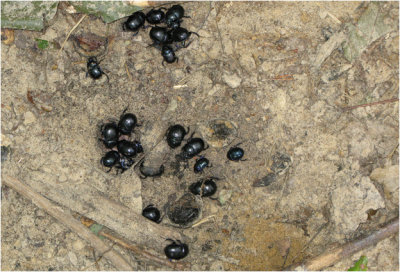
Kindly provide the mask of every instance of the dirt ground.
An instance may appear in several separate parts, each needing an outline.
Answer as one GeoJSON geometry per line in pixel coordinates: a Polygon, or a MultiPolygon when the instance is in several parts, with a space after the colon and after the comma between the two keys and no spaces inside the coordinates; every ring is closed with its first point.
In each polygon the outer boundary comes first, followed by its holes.
{"type": "MultiPolygon", "coordinates": [[[[137,212],[150,203],[162,207],[184,194],[190,184],[200,177],[192,171],[194,160],[189,161],[190,168],[174,167],[174,153],[168,153],[165,159],[166,173],[159,178],[143,180],[141,184],[130,184],[130,178],[137,173],[131,168],[121,175],[107,174],[99,162],[105,151],[98,139],[99,124],[111,118],[118,118],[126,107],[137,116],[142,126],[138,128],[145,152],[155,124],[169,125],[178,123],[189,127],[208,142],[211,147],[202,153],[213,163],[204,174],[219,177],[216,199],[203,198],[202,223],[191,228],[176,229],[189,237],[190,254],[183,260],[191,264],[191,270],[279,270],[291,264],[322,253],[329,248],[369,234],[399,214],[398,192],[398,101],[392,101],[351,109],[347,107],[397,98],[399,66],[398,2],[381,3],[382,12],[387,12],[388,23],[394,23],[394,30],[374,40],[353,63],[346,60],[340,47],[332,51],[318,68],[314,60],[322,46],[347,23],[356,23],[369,5],[360,2],[189,2],[182,4],[191,19],[185,19],[183,25],[201,36],[192,35],[190,47],[177,51],[178,63],[161,65],[162,57],[157,49],[150,47],[149,29],[143,30],[135,37],[121,30],[123,19],[107,25],[98,18],[89,15],[75,30],[74,36],[94,34],[108,39],[107,49],[99,55],[101,66],[110,78],[109,83],[104,76],[96,81],[86,76],[86,57],[72,36],[58,56],[58,47],[81,16],[59,11],[43,32],[14,30],[15,41],[1,47],[1,118],[2,172],[25,182],[62,183],[71,187],[85,182],[137,212]],[[226,160],[226,151],[238,142],[245,151],[245,160],[237,163],[226,160]],[[45,50],[37,49],[35,38],[53,41],[55,45],[45,50]],[[213,123],[227,124],[228,130],[219,130],[213,123]]],[[[8,187],[2,186],[1,234],[2,270],[115,270],[105,257],[96,262],[96,252],[74,233],[8,187]]],[[[334,265],[328,270],[347,270],[362,254],[368,257],[370,270],[399,270],[399,241],[396,235],[334,265]]],[[[170,270],[115,246],[137,270],[170,270]]],[[[170,224],[166,216],[161,224],[170,224]]],[[[159,256],[163,257],[163,249],[159,248],[159,256]]]]}

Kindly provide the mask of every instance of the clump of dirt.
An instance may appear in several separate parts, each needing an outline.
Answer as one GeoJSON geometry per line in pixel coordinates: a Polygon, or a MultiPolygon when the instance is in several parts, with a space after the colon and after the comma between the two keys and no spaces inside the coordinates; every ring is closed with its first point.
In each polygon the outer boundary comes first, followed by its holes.
{"type": "Polygon", "coordinates": [[[231,247],[232,240],[228,238],[222,239],[222,244],[224,249],[223,254],[239,260],[239,264],[227,264],[226,270],[248,270],[252,271],[256,270],[280,270],[288,264],[293,263],[295,258],[297,262],[302,261],[305,255],[302,251],[307,243],[307,240],[303,233],[302,229],[293,224],[280,223],[273,219],[268,219],[249,217],[243,214],[237,221],[246,220],[247,224],[243,228],[243,242],[235,242],[234,248],[231,247]]]}

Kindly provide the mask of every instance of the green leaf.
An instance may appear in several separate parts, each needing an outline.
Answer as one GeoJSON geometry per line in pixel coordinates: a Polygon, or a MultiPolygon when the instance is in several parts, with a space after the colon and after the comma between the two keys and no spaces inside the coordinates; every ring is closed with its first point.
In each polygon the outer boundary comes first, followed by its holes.
{"type": "Polygon", "coordinates": [[[36,38],[38,48],[43,50],[47,48],[49,46],[49,42],[47,40],[37,39],[36,38]]]}
{"type": "Polygon", "coordinates": [[[40,31],[44,28],[44,22],[52,19],[56,13],[58,4],[58,1],[1,1],[1,27],[4,28],[20,29],[40,31]]]}
{"type": "Polygon", "coordinates": [[[368,260],[366,256],[361,256],[359,260],[355,263],[353,267],[349,268],[348,271],[367,271],[368,267],[367,269],[368,260]]]}
{"type": "Polygon", "coordinates": [[[103,239],[106,237],[99,235],[99,233],[102,229],[103,227],[104,226],[96,223],[95,223],[91,225],[89,229],[100,238],[103,239]]]}
{"type": "Polygon", "coordinates": [[[123,1],[78,1],[80,2],[71,1],[70,4],[73,5],[78,12],[94,15],[101,17],[105,21],[103,22],[109,23],[122,18],[128,16],[137,11],[142,9],[142,7],[130,5],[129,2],[123,1]]]}
{"type": "Polygon", "coordinates": [[[370,2],[367,9],[364,12],[359,19],[356,25],[350,24],[350,23],[346,25],[348,30],[348,37],[343,46],[344,55],[347,60],[351,62],[359,57],[364,50],[373,42],[384,35],[395,29],[398,24],[398,22],[390,19],[388,12],[384,13],[381,8],[383,3],[374,2],[370,2]]]}

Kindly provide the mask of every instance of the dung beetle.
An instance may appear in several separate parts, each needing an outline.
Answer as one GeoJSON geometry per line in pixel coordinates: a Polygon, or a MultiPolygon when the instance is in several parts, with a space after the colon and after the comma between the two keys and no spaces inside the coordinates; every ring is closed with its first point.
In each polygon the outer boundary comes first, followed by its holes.
{"type": "Polygon", "coordinates": [[[178,61],[178,57],[176,57],[174,52],[172,48],[173,47],[167,46],[169,45],[165,45],[162,47],[161,54],[163,56],[163,60],[162,64],[164,67],[164,62],[171,63],[177,62],[178,61]]]}
{"type": "Polygon", "coordinates": [[[152,27],[149,34],[151,39],[153,40],[153,44],[150,46],[157,45],[163,45],[172,43],[172,39],[171,32],[167,30],[167,28],[155,26],[156,27],[152,27]]]}
{"type": "Polygon", "coordinates": [[[174,240],[168,239],[166,239],[173,242],[164,248],[165,255],[170,259],[173,259],[178,260],[183,258],[187,256],[189,252],[189,249],[187,244],[185,244],[178,240],[175,242],[174,240]]]}
{"type": "Polygon", "coordinates": [[[231,148],[230,149],[227,154],[227,158],[232,161],[246,161],[241,159],[244,155],[244,150],[242,148],[238,147],[241,143],[238,144],[231,148]]]}
{"type": "Polygon", "coordinates": [[[108,82],[109,80],[109,79],[108,75],[103,72],[100,67],[96,57],[89,57],[88,61],[87,62],[87,68],[88,70],[85,76],[90,75],[91,78],[96,79],[100,78],[103,75],[101,74],[105,74],[107,78],[108,82]]]}
{"type": "Polygon", "coordinates": [[[168,27],[172,28],[173,23],[180,22],[183,17],[185,17],[189,18],[188,16],[184,16],[184,10],[182,6],[180,5],[174,5],[170,8],[169,8],[167,12],[165,17],[166,23],[168,27]]]}
{"type": "Polygon", "coordinates": [[[121,169],[121,174],[128,169],[134,164],[134,160],[131,159],[123,156],[120,156],[119,165],[115,166],[119,169],[121,169]]]}
{"type": "Polygon", "coordinates": [[[134,36],[138,34],[140,27],[143,27],[145,22],[146,15],[142,12],[140,11],[136,11],[138,12],[134,12],[132,15],[128,17],[127,21],[123,23],[123,29],[124,31],[128,31],[137,32],[133,34],[134,36]]]}
{"type": "Polygon", "coordinates": [[[126,140],[121,140],[120,142],[119,140],[117,144],[118,152],[121,154],[129,158],[135,157],[137,153],[136,146],[134,143],[126,140]]]}
{"type": "Polygon", "coordinates": [[[200,138],[193,138],[191,137],[187,143],[182,147],[182,151],[181,152],[178,156],[182,159],[184,160],[191,159],[202,151],[208,148],[209,147],[205,147],[205,145],[204,141],[200,138]]]}
{"type": "Polygon", "coordinates": [[[107,152],[103,158],[102,156],[101,163],[102,165],[106,167],[109,167],[109,170],[106,172],[110,172],[113,166],[115,166],[120,160],[120,156],[118,152],[113,150],[108,152],[107,152]]]}
{"type": "Polygon", "coordinates": [[[107,148],[111,148],[115,146],[117,144],[118,138],[118,129],[117,125],[113,122],[112,122],[101,126],[101,132],[103,139],[98,139],[102,141],[107,148]]]}
{"type": "Polygon", "coordinates": [[[179,28],[180,26],[181,21],[177,21],[170,23],[170,25],[168,27],[173,30],[179,28]]]}
{"type": "Polygon", "coordinates": [[[161,222],[161,218],[160,211],[155,207],[151,204],[150,204],[142,211],[142,215],[148,219],[157,223],[157,224],[161,222]]]}
{"type": "Polygon", "coordinates": [[[190,45],[190,41],[187,45],[185,43],[188,38],[193,34],[198,35],[196,36],[200,37],[198,33],[194,32],[189,32],[187,29],[180,27],[177,28],[172,30],[171,37],[173,42],[180,42],[183,48],[185,48],[189,46],[190,45]]]}
{"type": "Polygon", "coordinates": [[[217,186],[213,179],[219,179],[217,178],[209,178],[205,180],[201,180],[197,182],[193,183],[189,186],[189,190],[194,194],[196,195],[200,195],[203,197],[208,197],[213,195],[217,190],[217,186]]]}
{"type": "Polygon", "coordinates": [[[197,159],[195,164],[194,165],[194,171],[195,173],[199,173],[203,172],[203,171],[206,167],[210,167],[211,166],[209,160],[206,158],[202,156],[198,159],[197,159]]]}
{"type": "Polygon", "coordinates": [[[143,148],[140,142],[136,140],[135,140],[132,142],[134,146],[137,153],[141,153],[143,152],[143,148]]]}
{"type": "Polygon", "coordinates": [[[189,133],[189,127],[187,131],[186,131],[183,126],[182,126],[178,124],[176,125],[174,125],[168,128],[166,135],[166,139],[168,144],[171,148],[175,148],[181,145],[182,142],[186,134],[189,133]]]}
{"type": "Polygon", "coordinates": [[[163,8],[161,8],[157,10],[153,9],[149,11],[146,15],[146,20],[147,20],[149,24],[153,24],[154,25],[162,23],[165,19],[165,13],[161,10],[163,9],[167,9],[162,7],[163,8]]]}
{"type": "Polygon", "coordinates": [[[135,115],[131,113],[124,113],[126,112],[126,108],[120,118],[120,120],[118,124],[118,128],[121,134],[128,135],[130,135],[133,130],[136,125],[137,127],[137,119],[135,115]]]}

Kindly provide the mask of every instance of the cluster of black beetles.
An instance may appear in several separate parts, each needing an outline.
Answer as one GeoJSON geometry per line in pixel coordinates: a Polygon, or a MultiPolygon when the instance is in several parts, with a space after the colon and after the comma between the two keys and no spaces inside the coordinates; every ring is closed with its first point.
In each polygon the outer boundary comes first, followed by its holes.
{"type": "MultiPolygon", "coordinates": [[[[145,21],[147,21],[150,25],[154,25],[150,31],[150,37],[154,43],[149,46],[155,47],[160,50],[163,58],[163,66],[164,62],[171,63],[178,62],[178,57],[174,54],[179,49],[188,47],[191,42],[186,43],[192,33],[200,37],[196,32],[191,32],[180,26],[183,18],[191,18],[188,16],[184,16],[184,8],[179,5],[173,5],[165,14],[162,10],[167,8],[153,9],[146,14],[140,11],[135,12],[123,23],[122,27],[124,31],[129,31],[134,32],[134,36],[138,34],[140,28],[146,28],[145,21]],[[167,27],[159,27],[158,24],[165,24],[167,27]],[[174,43],[175,49],[172,46],[174,43]]],[[[87,62],[87,75],[94,79],[99,79],[104,73],[109,81],[108,75],[103,72],[100,66],[100,61],[98,61],[96,57],[90,57],[87,62]]]]}
{"type": "MultiPolygon", "coordinates": [[[[103,166],[109,168],[108,172],[114,167],[121,170],[121,174],[135,163],[133,159],[139,153],[143,153],[143,148],[139,140],[130,141],[129,139],[135,127],[139,126],[135,115],[131,113],[126,113],[126,109],[122,114],[118,123],[111,122],[101,125],[101,132],[102,138],[99,138],[103,143],[106,148],[110,149],[100,161],[103,166]]],[[[193,158],[208,148],[202,138],[194,138],[192,133],[190,137],[186,140],[186,144],[182,147],[181,151],[177,156],[178,159],[185,161],[193,158]]],[[[189,186],[190,192],[201,197],[211,197],[217,190],[217,186],[215,182],[219,178],[215,177],[210,177],[205,179],[201,179],[189,186]]],[[[166,140],[169,146],[174,149],[180,146],[189,132],[189,127],[187,130],[181,125],[177,124],[169,127],[166,133],[166,140]]],[[[173,242],[164,248],[164,252],[168,258],[178,260],[186,257],[189,251],[188,245],[181,242],[168,239],[173,242]]],[[[152,205],[149,205],[141,211],[143,216],[159,224],[162,220],[160,211],[152,205]]],[[[238,144],[228,150],[227,158],[232,161],[240,161],[244,155],[244,151],[238,144]]],[[[211,166],[209,160],[203,156],[200,156],[194,165],[194,173],[201,173],[207,167],[211,166]]],[[[141,170],[143,177],[161,175],[163,171],[163,167],[157,174],[146,174],[141,170]]]]}
{"type": "Polygon", "coordinates": [[[143,148],[140,142],[136,140],[130,142],[129,138],[136,126],[138,126],[137,119],[135,115],[131,113],[125,113],[126,109],[121,116],[118,124],[115,122],[111,122],[101,125],[101,132],[102,138],[99,138],[103,143],[106,148],[111,150],[106,153],[104,157],[101,158],[101,164],[104,166],[109,168],[108,173],[114,167],[121,170],[121,173],[130,168],[134,163],[133,158],[139,153],[143,153],[143,148]]]}
{"type": "MultiPolygon", "coordinates": [[[[138,34],[140,28],[146,28],[145,21],[147,21],[150,25],[154,25],[150,31],[150,37],[153,41],[153,46],[161,50],[161,54],[163,57],[163,62],[172,63],[178,61],[175,51],[189,46],[190,42],[186,43],[191,34],[199,35],[180,26],[183,18],[190,18],[184,15],[184,10],[182,6],[178,5],[174,5],[165,12],[161,11],[166,8],[153,9],[146,14],[140,11],[133,13],[123,25],[123,30],[135,32],[134,35],[138,34]],[[165,23],[166,27],[160,27],[156,25],[165,23]],[[175,42],[175,50],[171,47],[175,42]]],[[[136,140],[131,141],[130,137],[135,127],[138,126],[136,115],[124,111],[122,114],[118,123],[114,122],[110,122],[102,125],[100,129],[102,138],[99,139],[109,151],[101,159],[101,164],[108,168],[108,173],[115,166],[122,173],[131,167],[135,162],[133,158],[144,151],[140,141],[136,140]]],[[[187,161],[193,158],[208,148],[202,138],[193,138],[193,132],[177,156],[178,160],[187,161]]],[[[210,197],[215,194],[217,190],[216,177],[209,177],[190,184],[189,189],[192,194],[204,197],[210,197]]],[[[166,140],[169,146],[174,149],[180,146],[189,132],[189,128],[186,130],[181,124],[170,126],[166,133],[166,140]]],[[[187,256],[189,252],[189,246],[179,241],[167,239],[172,242],[163,249],[168,258],[178,260],[187,256]]],[[[96,57],[90,57],[87,62],[88,74],[94,79],[100,78],[104,73],[101,69],[96,57]]],[[[160,211],[152,205],[148,205],[142,212],[143,216],[159,224],[162,220],[160,211]]],[[[244,150],[237,144],[228,151],[227,158],[232,161],[240,161],[244,155],[244,150]]],[[[210,161],[202,155],[196,161],[194,165],[194,173],[202,173],[206,167],[211,167],[210,161]]],[[[145,178],[148,176],[158,176],[162,174],[164,170],[163,166],[155,171],[148,171],[143,167],[143,159],[140,165],[141,178],[145,178]]]]}
{"type": "MultiPolygon", "coordinates": [[[[194,138],[192,133],[190,137],[186,140],[186,144],[182,147],[181,151],[177,156],[178,159],[186,161],[200,154],[204,150],[208,148],[202,138],[194,138]]],[[[203,179],[191,184],[189,187],[190,192],[195,195],[199,195],[202,197],[210,197],[218,190],[215,181],[219,179],[215,177],[208,177],[210,178],[203,179]]],[[[184,137],[189,133],[189,129],[186,130],[182,125],[177,124],[170,127],[169,128],[166,133],[166,140],[169,146],[174,149],[180,146],[184,140],[184,137]]],[[[164,252],[168,258],[178,260],[187,256],[189,249],[187,245],[179,241],[176,242],[172,240],[171,244],[165,247],[164,252]]],[[[160,211],[151,204],[141,211],[143,216],[159,224],[162,220],[160,211]]],[[[241,161],[244,155],[244,151],[238,144],[228,150],[227,157],[228,159],[234,161],[241,161]]],[[[207,167],[211,167],[209,160],[203,156],[201,156],[196,161],[194,165],[194,173],[201,173],[207,167]]]]}
{"type": "Polygon", "coordinates": [[[188,16],[184,16],[184,8],[180,5],[174,5],[167,10],[166,8],[154,9],[151,10],[146,14],[140,11],[134,13],[128,17],[127,21],[123,23],[123,30],[135,32],[134,35],[138,34],[140,28],[146,28],[145,21],[147,21],[150,25],[154,25],[150,31],[150,37],[154,43],[151,45],[161,50],[161,54],[163,58],[163,62],[171,63],[178,61],[178,57],[174,53],[181,48],[185,48],[189,46],[190,42],[186,44],[187,41],[192,34],[199,36],[197,33],[188,31],[188,30],[180,26],[183,18],[191,18],[188,16]],[[165,24],[165,27],[156,26],[160,24],[165,24]],[[175,51],[172,46],[175,42],[175,51]],[[163,9],[168,11],[164,13],[163,9]]]}

